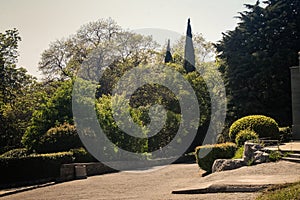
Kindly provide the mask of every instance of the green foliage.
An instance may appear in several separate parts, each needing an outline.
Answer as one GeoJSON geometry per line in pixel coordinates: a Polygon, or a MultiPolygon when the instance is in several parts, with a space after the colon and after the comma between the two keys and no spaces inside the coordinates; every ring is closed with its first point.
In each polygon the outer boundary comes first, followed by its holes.
{"type": "Polygon", "coordinates": [[[222,143],[224,144],[207,145],[196,147],[195,152],[196,159],[198,164],[200,168],[207,171],[207,172],[211,172],[212,166],[215,160],[217,159],[221,159],[232,158],[235,154],[237,148],[236,144],[232,143],[222,143]],[[204,152],[205,156],[201,156],[204,152]]]}
{"type": "Polygon", "coordinates": [[[47,99],[46,103],[42,104],[39,109],[34,112],[30,122],[30,126],[28,126],[24,135],[23,134],[22,142],[26,148],[32,151],[37,149],[42,136],[51,128],[56,126],[65,122],[72,124],[73,120],[71,99],[72,91],[72,81],[66,81],[61,83],[59,87],[55,90],[54,95],[47,99]]]}
{"type": "Polygon", "coordinates": [[[279,124],[291,125],[291,101],[290,72],[289,67],[298,65],[298,57],[297,52],[299,51],[300,37],[299,23],[300,19],[300,0],[271,0],[265,1],[262,7],[258,0],[255,5],[246,5],[249,10],[240,13],[240,21],[238,25],[235,29],[224,34],[222,40],[216,44],[220,66],[220,70],[223,74],[227,85],[227,94],[229,98],[228,114],[228,118],[233,121],[243,116],[260,113],[269,115],[279,120],[279,124]]]}
{"type": "Polygon", "coordinates": [[[270,161],[271,161],[275,162],[280,160],[282,157],[282,153],[279,151],[271,151],[269,155],[269,157],[270,161]]]}
{"type": "MultiPolygon", "coordinates": [[[[158,104],[163,106],[167,110],[166,117],[167,115],[166,122],[159,133],[148,139],[140,139],[131,137],[121,131],[114,120],[112,114],[111,103],[114,102],[117,107],[122,107],[125,94],[112,96],[110,95],[102,95],[97,102],[96,106],[98,114],[98,118],[102,128],[110,140],[114,142],[118,146],[133,152],[151,152],[157,150],[171,142],[178,130],[181,118],[179,102],[176,96],[166,87],[155,84],[146,84],[136,90],[131,96],[128,110],[121,111],[120,116],[126,113],[130,113],[131,119],[143,129],[143,134],[147,134],[145,127],[152,121],[160,120],[158,116],[150,119],[149,114],[150,108],[154,105],[158,104]]],[[[209,120],[210,110],[210,100],[206,85],[201,75],[195,71],[187,74],[183,74],[183,77],[190,83],[194,90],[199,103],[199,109],[201,110],[200,121],[196,122],[199,129],[197,136],[194,143],[188,151],[194,149],[196,145],[200,145],[205,135],[202,133],[206,130],[201,127],[206,127],[209,120]]],[[[171,63],[164,67],[174,68],[180,72],[184,72],[183,67],[175,63],[171,63]]],[[[126,82],[131,83],[135,77],[130,77],[126,82]]],[[[163,75],[158,73],[156,76],[163,78],[170,78],[168,77],[163,77],[163,75]]],[[[127,88],[133,87],[132,83],[123,87],[127,88]]],[[[181,90],[182,94],[188,95],[187,91],[181,90]]],[[[143,66],[146,68],[152,66],[143,66]]],[[[174,82],[176,85],[176,76],[174,82]]]]}
{"type": "Polygon", "coordinates": [[[21,181],[32,181],[40,179],[47,179],[56,180],[60,175],[60,168],[62,164],[74,163],[91,162],[97,162],[97,160],[93,157],[83,148],[72,149],[67,152],[52,153],[42,154],[30,154],[26,149],[22,148],[23,149],[15,149],[5,153],[0,156],[0,169],[1,167],[0,176],[1,176],[0,183],[1,184],[13,183],[21,181]]]}
{"type": "Polygon", "coordinates": [[[227,124],[223,129],[223,131],[217,135],[217,143],[225,143],[231,141],[231,140],[229,136],[229,127],[227,124]]]}
{"type": "MultiPolygon", "coordinates": [[[[121,130],[118,126],[113,117],[112,106],[112,100],[118,105],[124,103],[122,100],[125,97],[114,95],[116,96],[108,96],[104,95],[96,102],[96,108],[99,121],[102,129],[107,136],[114,144],[123,149],[133,152],[138,152],[140,153],[147,152],[148,142],[146,138],[140,138],[132,137],[121,130]]],[[[124,114],[124,117],[127,118],[125,115],[127,113],[131,113],[131,115],[134,119],[135,123],[141,125],[144,123],[138,118],[142,116],[141,110],[137,109],[129,108],[129,110],[124,110],[119,114],[124,114]]]]}
{"type": "MultiPolygon", "coordinates": [[[[80,66],[90,52],[109,41],[113,46],[108,48],[114,48],[122,57],[114,62],[106,68],[100,68],[104,73],[96,90],[96,105],[101,111],[97,111],[100,121],[113,141],[119,141],[118,145],[134,152],[144,152],[157,150],[170,142],[177,132],[181,118],[179,102],[173,93],[165,87],[154,84],[148,84],[138,89],[133,95],[130,101],[131,108],[123,112],[129,112],[134,122],[142,127],[143,132],[146,136],[145,126],[149,124],[151,120],[148,114],[152,105],[159,104],[166,108],[167,112],[166,124],[157,135],[148,139],[136,140],[129,137],[119,129],[113,119],[109,106],[112,100],[121,103],[120,97],[110,97],[112,89],[123,74],[129,69],[152,62],[157,53],[155,48],[156,44],[151,37],[141,35],[124,31],[111,19],[103,19],[87,24],[81,27],[79,31],[68,39],[59,40],[52,43],[49,48],[43,52],[39,68],[46,77],[46,81],[38,82],[26,73],[25,69],[16,67],[17,49],[20,38],[17,30],[10,30],[0,34],[0,43],[1,47],[0,58],[0,79],[0,153],[16,148],[25,147],[31,152],[53,152],[78,147],[72,141],[74,130],[61,128],[65,126],[72,127],[73,121],[71,102],[72,86],[74,77],[80,66]],[[65,144],[73,143],[70,146],[65,144]],[[101,36],[96,34],[101,32],[101,36]]],[[[194,146],[200,144],[204,136],[205,128],[208,124],[210,112],[209,97],[206,84],[198,72],[184,73],[183,61],[179,63],[168,63],[166,67],[173,67],[183,75],[191,84],[197,96],[201,112],[200,121],[195,123],[199,129],[194,146]]],[[[212,48],[206,43],[201,35],[197,34],[193,38],[195,42],[195,51],[201,54],[202,58],[195,58],[197,62],[204,59],[205,55],[210,53],[212,48]]],[[[86,100],[83,96],[82,103],[86,100]]],[[[82,87],[87,86],[83,83],[82,87]]],[[[187,92],[183,90],[179,92],[187,92]]]]}
{"type": "Polygon", "coordinates": [[[240,148],[239,146],[235,153],[233,158],[231,159],[242,159],[243,158],[244,150],[244,146],[240,146],[240,148]]]}
{"type": "Polygon", "coordinates": [[[27,94],[31,94],[31,93],[35,80],[32,76],[28,75],[26,69],[17,67],[16,64],[18,55],[17,51],[18,43],[21,39],[17,30],[6,30],[5,33],[0,33],[0,153],[1,153],[14,148],[18,148],[22,147],[20,140],[29,121],[32,114],[31,105],[37,103],[32,99],[28,99],[27,94]]]}
{"type": "Polygon", "coordinates": [[[28,150],[25,148],[19,148],[17,149],[13,149],[9,151],[4,153],[1,155],[0,156],[1,157],[17,158],[24,157],[28,156],[29,154],[28,150]]]}
{"type": "Polygon", "coordinates": [[[299,200],[300,194],[300,182],[295,182],[297,183],[288,183],[280,185],[272,186],[274,187],[269,188],[256,198],[256,200],[281,200],[285,199],[286,200],[299,200]]]}
{"type": "Polygon", "coordinates": [[[1,167],[0,174],[1,179],[0,182],[1,184],[12,183],[20,181],[31,181],[41,179],[50,178],[54,179],[60,177],[60,170],[61,164],[71,163],[73,160],[73,156],[71,152],[59,152],[61,153],[43,154],[33,154],[26,157],[0,157],[0,169],[1,167]]]}
{"type": "Polygon", "coordinates": [[[257,140],[259,139],[258,134],[257,135],[254,131],[250,130],[247,130],[247,129],[245,130],[241,130],[236,136],[235,141],[238,146],[243,146],[246,141],[251,140],[257,140]]]}
{"type": "Polygon", "coordinates": [[[49,129],[41,138],[36,149],[35,148],[36,152],[41,153],[48,153],[57,152],[68,151],[71,149],[81,147],[82,145],[81,141],[77,133],[75,126],[67,123],[63,123],[65,124],[59,125],[57,126],[49,129]]]}
{"type": "Polygon", "coordinates": [[[232,140],[234,140],[239,132],[246,129],[251,130],[258,134],[259,138],[264,138],[269,137],[273,139],[278,139],[279,135],[278,125],[276,121],[272,118],[261,115],[250,115],[252,116],[247,116],[240,119],[239,119],[232,124],[229,131],[229,135],[232,140]]]}
{"type": "Polygon", "coordinates": [[[96,162],[98,161],[88,152],[82,147],[79,148],[75,149],[71,149],[70,152],[72,153],[74,160],[73,162],[78,163],[96,162]]]}
{"type": "Polygon", "coordinates": [[[280,141],[283,142],[287,142],[291,140],[292,138],[292,129],[289,127],[279,127],[280,141]]]}
{"type": "MultiPolygon", "coordinates": [[[[193,33],[193,39],[192,37],[195,54],[195,60],[196,66],[204,63],[206,61],[204,60],[209,60],[214,53],[215,51],[213,44],[210,42],[206,41],[201,33],[193,33]]],[[[173,52],[173,62],[182,66],[182,63],[184,63],[184,49],[186,41],[186,36],[182,36],[182,37],[178,39],[175,43],[172,48],[173,52]]],[[[183,67],[184,71],[182,72],[186,72],[184,68],[183,67]]]]}

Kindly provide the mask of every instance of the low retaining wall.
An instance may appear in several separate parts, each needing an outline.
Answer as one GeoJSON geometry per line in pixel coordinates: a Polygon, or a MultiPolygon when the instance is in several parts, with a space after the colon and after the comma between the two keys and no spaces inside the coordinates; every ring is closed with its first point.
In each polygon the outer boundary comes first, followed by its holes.
{"type": "Polygon", "coordinates": [[[59,181],[66,181],[73,180],[77,178],[84,178],[82,177],[77,177],[75,167],[78,166],[84,166],[86,171],[86,175],[88,176],[99,175],[107,173],[117,172],[118,171],[107,166],[102,163],[98,162],[93,162],[95,163],[79,163],[63,164],[60,169],[60,176],[58,180],[59,181]]]}
{"type": "MultiPolygon", "coordinates": [[[[99,175],[108,173],[117,172],[118,171],[112,168],[111,168],[100,162],[94,162],[90,163],[77,163],[65,164],[61,165],[60,172],[60,176],[57,181],[66,181],[73,180],[77,178],[83,178],[77,175],[76,174],[76,169],[75,171],[76,166],[84,166],[86,171],[86,175],[88,176],[99,175]]],[[[150,162],[142,161],[135,162],[129,161],[115,161],[110,164],[110,166],[122,167],[122,170],[128,170],[135,169],[139,168],[144,169],[148,167],[158,166],[161,165],[168,164],[174,160],[175,160],[173,163],[188,163],[195,162],[195,157],[194,155],[191,155],[187,156],[183,156],[179,158],[176,161],[175,158],[155,159],[150,162]]]]}

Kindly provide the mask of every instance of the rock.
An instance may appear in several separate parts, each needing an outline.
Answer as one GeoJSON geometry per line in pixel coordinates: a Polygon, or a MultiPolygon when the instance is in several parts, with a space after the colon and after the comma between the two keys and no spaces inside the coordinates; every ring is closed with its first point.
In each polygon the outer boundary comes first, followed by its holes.
{"type": "Polygon", "coordinates": [[[260,151],[264,148],[260,145],[255,143],[246,142],[244,146],[244,148],[243,159],[218,159],[214,161],[212,168],[212,173],[216,172],[228,170],[236,169],[246,165],[250,162],[253,164],[258,164],[262,163],[269,162],[269,154],[262,151],[260,151]]]}
{"type": "Polygon", "coordinates": [[[254,154],[253,163],[256,164],[264,163],[269,161],[269,154],[261,151],[256,151],[254,154]]]}
{"type": "Polygon", "coordinates": [[[246,165],[243,159],[218,159],[216,160],[215,160],[213,165],[212,167],[212,171],[213,173],[216,172],[228,170],[236,169],[246,165]]]}
{"type": "Polygon", "coordinates": [[[247,162],[251,160],[255,157],[255,153],[256,151],[260,151],[262,148],[262,146],[258,144],[249,142],[245,142],[244,146],[244,150],[243,157],[244,161],[247,162]]]}

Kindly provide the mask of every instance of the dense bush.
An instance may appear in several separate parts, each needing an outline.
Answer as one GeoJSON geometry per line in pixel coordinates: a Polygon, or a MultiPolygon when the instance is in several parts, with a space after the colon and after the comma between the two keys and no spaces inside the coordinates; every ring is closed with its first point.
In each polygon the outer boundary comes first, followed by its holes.
{"type": "Polygon", "coordinates": [[[22,138],[22,143],[25,147],[31,151],[33,151],[37,149],[42,138],[50,128],[57,126],[58,124],[62,124],[66,122],[73,124],[72,103],[72,82],[70,79],[69,81],[65,81],[61,83],[56,83],[60,85],[55,91],[51,97],[46,99],[46,102],[41,105],[39,109],[35,110],[32,116],[30,124],[27,128],[22,138]]]}
{"type": "MultiPolygon", "coordinates": [[[[118,146],[118,147],[128,151],[142,153],[147,151],[148,143],[147,138],[143,138],[133,137],[128,134],[124,133],[118,126],[118,125],[115,121],[113,114],[112,107],[112,102],[115,102],[116,105],[120,107],[122,105],[124,96],[120,95],[110,96],[103,95],[96,104],[96,108],[99,122],[103,131],[106,135],[108,139],[118,146]]],[[[119,114],[124,116],[123,118],[127,119],[126,113],[130,113],[132,118],[134,122],[142,127],[142,131],[146,136],[146,133],[142,126],[142,122],[139,117],[143,115],[140,109],[128,108],[121,110],[123,111],[119,114]]],[[[113,157],[115,157],[111,159],[119,159],[117,154],[115,152],[111,152],[104,147],[102,148],[104,153],[113,157]]]]}
{"type": "Polygon", "coordinates": [[[279,137],[279,131],[277,122],[273,119],[269,117],[261,115],[251,115],[239,119],[232,124],[229,131],[229,135],[231,139],[231,140],[235,140],[237,134],[241,131],[247,129],[252,130],[258,134],[259,138],[265,138],[278,139],[279,137]]]}
{"type": "Polygon", "coordinates": [[[60,176],[60,168],[62,164],[69,163],[73,162],[73,154],[70,152],[60,152],[62,153],[42,154],[30,155],[26,157],[18,157],[20,158],[12,157],[0,157],[0,184],[11,183],[21,181],[31,181],[40,179],[51,178],[56,178],[60,176]]]}
{"type": "Polygon", "coordinates": [[[37,152],[42,153],[48,153],[57,152],[68,151],[73,148],[77,148],[82,146],[81,140],[80,139],[77,133],[75,126],[67,123],[63,124],[55,127],[48,130],[46,134],[42,136],[41,140],[40,140],[36,149],[37,152]]]}
{"type": "Polygon", "coordinates": [[[233,143],[222,143],[224,144],[207,145],[196,147],[195,152],[196,159],[198,164],[200,168],[207,171],[207,172],[211,172],[212,166],[215,160],[217,159],[221,159],[232,158],[235,154],[236,148],[237,150],[237,145],[233,143]],[[204,157],[200,155],[199,156],[199,152],[201,155],[202,153],[206,154],[204,157]]]}
{"type": "Polygon", "coordinates": [[[280,127],[279,130],[280,140],[283,142],[287,142],[291,140],[292,138],[292,131],[290,127],[280,127]]]}
{"type": "Polygon", "coordinates": [[[236,136],[235,141],[238,146],[243,146],[246,141],[251,140],[257,140],[259,139],[258,134],[257,135],[254,131],[250,130],[246,130],[248,129],[244,130],[243,130],[239,132],[236,136]]]}

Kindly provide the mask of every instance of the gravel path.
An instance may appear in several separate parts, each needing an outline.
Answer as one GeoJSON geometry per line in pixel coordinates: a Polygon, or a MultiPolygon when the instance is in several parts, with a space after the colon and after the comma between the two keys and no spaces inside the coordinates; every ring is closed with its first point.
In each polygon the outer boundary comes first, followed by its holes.
{"type": "Polygon", "coordinates": [[[192,200],[200,199],[211,200],[215,199],[246,200],[253,200],[259,193],[229,193],[207,194],[194,194],[190,195],[180,194],[171,194],[172,190],[186,187],[198,182],[226,179],[237,175],[258,174],[278,174],[285,175],[286,173],[291,174],[300,174],[300,164],[286,162],[280,161],[282,162],[263,164],[251,167],[245,167],[235,170],[212,174],[212,175],[203,178],[199,175],[204,172],[199,170],[197,164],[176,164],[170,165],[164,168],[148,172],[139,172],[134,173],[124,172],[88,177],[88,179],[71,181],[29,191],[19,193],[1,198],[3,199],[12,200],[28,200],[53,199],[66,200],[70,199],[74,200],[79,199],[106,199],[180,199],[187,199],[192,200]]]}

